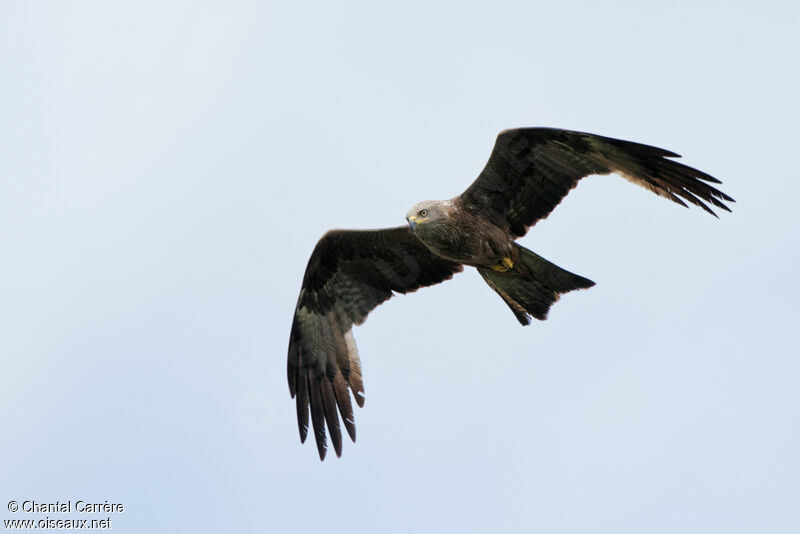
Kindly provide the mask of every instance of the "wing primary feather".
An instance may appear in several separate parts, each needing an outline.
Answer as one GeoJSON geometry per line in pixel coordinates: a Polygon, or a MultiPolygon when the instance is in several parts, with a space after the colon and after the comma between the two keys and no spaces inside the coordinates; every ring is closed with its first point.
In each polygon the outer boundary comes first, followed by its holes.
{"type": "Polygon", "coordinates": [[[312,424],[315,432],[315,438],[320,460],[324,460],[327,450],[323,401],[320,389],[320,376],[314,377],[309,377],[309,386],[311,401],[310,403],[312,424]]]}
{"type": "Polygon", "coordinates": [[[721,184],[722,182],[716,178],[702,171],[675,160],[667,159],[657,159],[656,161],[660,166],[674,169],[679,172],[688,176],[708,182],[712,183],[721,184]]]}
{"type": "Polygon", "coordinates": [[[355,399],[358,406],[363,408],[365,399],[364,389],[362,375],[361,365],[357,347],[351,330],[348,330],[344,336],[351,364],[351,371],[349,379],[349,383],[355,399]]]}
{"type": "Polygon", "coordinates": [[[337,374],[334,378],[333,383],[333,389],[339,409],[343,423],[349,436],[354,443],[356,439],[356,432],[353,409],[345,380],[341,374],[337,374]]]}
{"type": "Polygon", "coordinates": [[[291,398],[295,398],[297,386],[296,387],[297,375],[297,370],[296,365],[292,360],[298,358],[293,355],[292,349],[290,347],[290,353],[289,360],[287,364],[287,372],[290,395],[291,398]]]}
{"type": "Polygon", "coordinates": [[[298,372],[300,357],[299,331],[297,329],[297,317],[295,317],[292,324],[288,353],[287,366],[287,372],[289,389],[291,398],[295,398],[297,388],[298,372]]]}
{"type": "Polygon", "coordinates": [[[337,324],[334,330],[334,338],[333,342],[335,346],[336,360],[340,373],[344,378],[345,382],[348,382],[351,371],[351,361],[349,351],[347,346],[347,342],[344,336],[341,324],[337,324]]]}
{"type": "Polygon", "coordinates": [[[353,409],[348,390],[348,381],[350,376],[351,360],[346,338],[342,331],[343,329],[341,323],[337,323],[334,327],[332,336],[332,340],[336,354],[335,363],[332,359],[329,369],[329,379],[333,386],[333,392],[341,417],[343,423],[352,441],[355,442],[355,426],[353,409]]]}
{"type": "Polygon", "coordinates": [[[296,400],[297,418],[300,435],[301,443],[304,443],[307,437],[309,422],[309,408],[308,381],[306,369],[301,364],[297,369],[297,381],[296,400]]]}
{"type": "MultiPolygon", "coordinates": [[[[712,202],[716,206],[729,211],[729,208],[717,199],[725,200],[731,202],[735,202],[732,198],[712,186],[700,181],[701,178],[691,176],[690,174],[684,172],[679,168],[673,168],[669,166],[663,166],[660,172],[687,190],[709,202],[712,202]]],[[[683,166],[686,170],[691,168],[683,166]]],[[[677,162],[670,162],[669,163],[674,164],[677,162]]]]}
{"type": "Polygon", "coordinates": [[[700,207],[707,212],[712,215],[718,218],[718,215],[699,198],[691,192],[685,190],[681,190],[681,196],[689,201],[694,204],[700,207]]]}
{"type": "Polygon", "coordinates": [[[336,455],[340,458],[342,451],[342,438],[336,405],[336,401],[331,382],[330,380],[321,380],[320,383],[326,423],[336,455]]]}

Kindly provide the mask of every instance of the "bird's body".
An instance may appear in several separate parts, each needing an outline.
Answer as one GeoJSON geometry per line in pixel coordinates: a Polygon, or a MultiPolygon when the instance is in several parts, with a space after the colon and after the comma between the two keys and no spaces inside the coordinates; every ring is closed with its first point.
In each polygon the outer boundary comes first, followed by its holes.
{"type": "Polygon", "coordinates": [[[713,214],[707,203],[730,212],[724,202],[734,200],[708,184],[720,182],[707,174],[669,159],[678,155],[656,147],[579,132],[547,128],[529,128],[501,131],[485,168],[465,192],[451,200],[419,202],[406,215],[408,226],[378,230],[339,230],[327,232],[316,245],[307,266],[292,325],[287,369],[291,396],[295,397],[301,440],[306,439],[309,423],[309,409],[321,460],[326,455],[326,425],[338,456],[342,445],[339,415],[352,440],[356,438],[350,390],[361,407],[364,401],[360,361],[351,328],[363,322],[371,310],[395,294],[408,292],[447,280],[466,266],[475,267],[486,283],[501,297],[521,324],[528,325],[532,317],[543,321],[560,294],[593,286],[593,282],[553,264],[517,243],[532,225],[548,216],[580,179],[590,175],[616,173],[634,183],[686,207],[685,200],[713,214]]]}
{"type": "Polygon", "coordinates": [[[491,267],[513,253],[513,240],[506,231],[486,219],[473,216],[457,205],[457,201],[427,201],[417,204],[409,211],[407,218],[417,238],[433,253],[448,260],[476,267],[491,267]]]}

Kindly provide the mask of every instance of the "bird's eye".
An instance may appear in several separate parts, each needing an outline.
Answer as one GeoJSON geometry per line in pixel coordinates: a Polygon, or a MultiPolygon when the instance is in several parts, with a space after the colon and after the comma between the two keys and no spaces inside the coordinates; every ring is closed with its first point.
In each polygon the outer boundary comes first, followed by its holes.
{"type": "Polygon", "coordinates": [[[424,209],[419,212],[419,216],[426,217],[428,213],[427,210],[424,209]]]}

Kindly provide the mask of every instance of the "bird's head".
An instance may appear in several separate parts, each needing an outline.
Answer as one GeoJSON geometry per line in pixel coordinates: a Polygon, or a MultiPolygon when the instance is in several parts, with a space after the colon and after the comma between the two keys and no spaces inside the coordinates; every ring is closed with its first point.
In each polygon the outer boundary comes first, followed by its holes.
{"type": "Polygon", "coordinates": [[[406,219],[413,230],[419,225],[426,224],[438,221],[446,217],[449,210],[449,203],[445,201],[424,201],[413,206],[406,215],[406,219]]]}

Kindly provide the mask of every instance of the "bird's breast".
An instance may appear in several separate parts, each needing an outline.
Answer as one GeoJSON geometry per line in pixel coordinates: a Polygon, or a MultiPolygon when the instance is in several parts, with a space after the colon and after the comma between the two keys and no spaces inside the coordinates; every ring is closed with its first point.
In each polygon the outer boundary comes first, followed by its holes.
{"type": "Polygon", "coordinates": [[[508,249],[507,240],[501,231],[499,242],[496,232],[482,231],[473,224],[419,224],[415,231],[418,238],[435,254],[451,261],[477,266],[497,264],[498,259],[506,255],[505,251],[508,249]]]}

